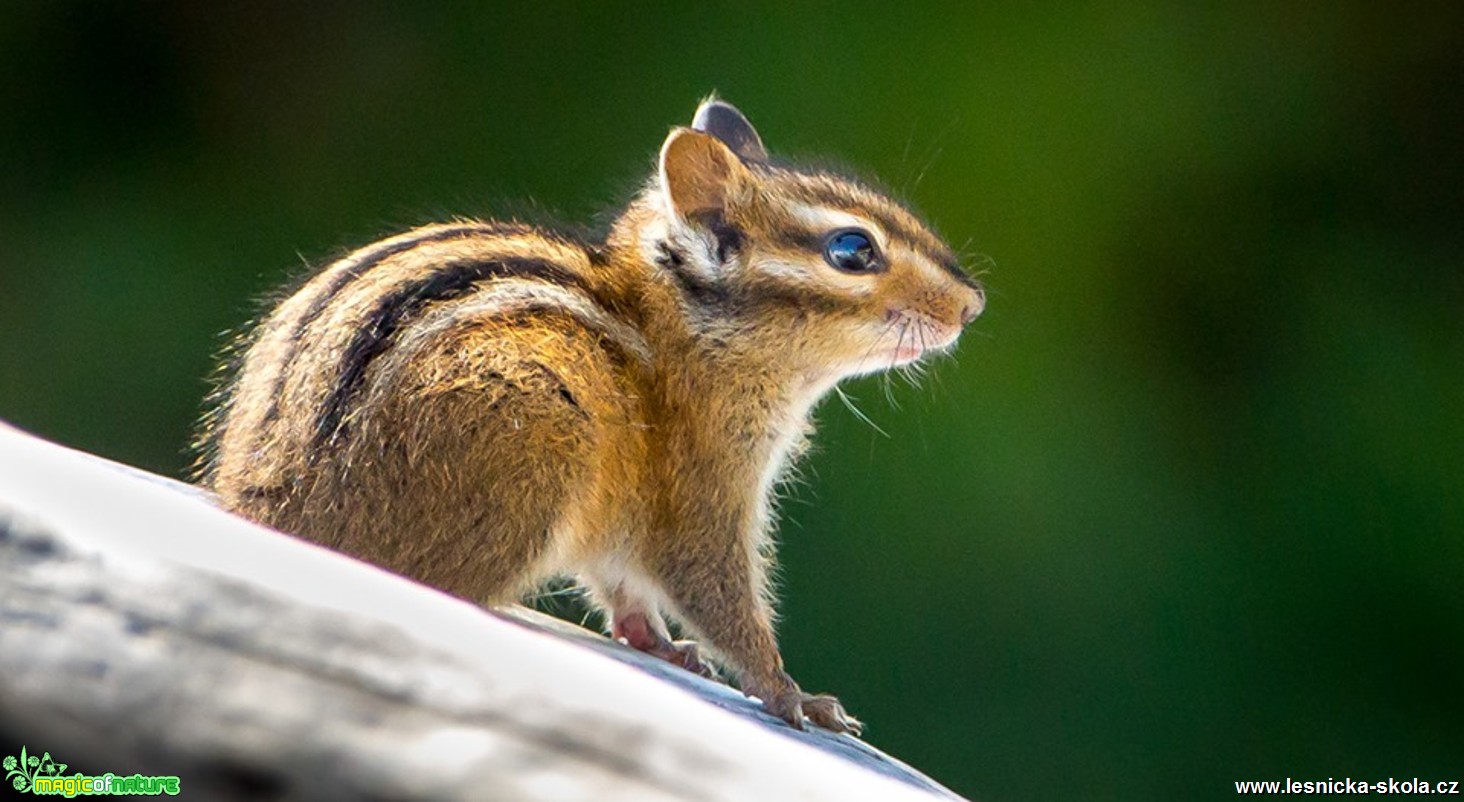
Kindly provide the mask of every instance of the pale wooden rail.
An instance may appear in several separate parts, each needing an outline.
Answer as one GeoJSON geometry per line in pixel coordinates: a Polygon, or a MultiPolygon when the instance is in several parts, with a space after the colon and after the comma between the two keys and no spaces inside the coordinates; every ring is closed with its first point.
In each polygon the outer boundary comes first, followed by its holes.
{"type": "Polygon", "coordinates": [[[817,730],[801,734],[770,718],[737,692],[644,656],[578,627],[520,608],[491,612],[222,512],[193,488],[43,441],[0,424],[0,753],[47,751],[72,771],[178,775],[185,799],[538,800],[924,800],[958,798],[927,777],[861,741],[817,730]]]}

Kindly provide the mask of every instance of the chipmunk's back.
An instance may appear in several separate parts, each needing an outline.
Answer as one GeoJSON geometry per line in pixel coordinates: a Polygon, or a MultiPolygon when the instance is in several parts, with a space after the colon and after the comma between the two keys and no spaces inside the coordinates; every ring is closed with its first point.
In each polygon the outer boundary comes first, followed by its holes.
{"type": "MultiPolygon", "coordinates": [[[[580,416],[586,415],[573,386],[591,378],[588,364],[613,365],[618,372],[645,359],[646,346],[634,326],[608,311],[617,292],[594,268],[595,251],[581,243],[519,224],[464,221],[416,229],[357,250],[322,269],[276,308],[247,343],[234,379],[214,420],[208,481],[226,506],[252,518],[338,546],[357,539],[339,520],[324,528],[312,527],[307,507],[360,504],[362,493],[350,491],[373,481],[372,469],[394,449],[406,460],[432,460],[433,427],[455,428],[447,421],[429,419],[466,392],[487,408],[514,395],[557,399],[580,416]],[[573,377],[543,364],[578,365],[573,377]]],[[[420,472],[423,481],[385,490],[393,498],[442,491],[420,472]]],[[[465,426],[475,418],[472,409],[453,412],[465,426]]],[[[519,432],[531,416],[519,415],[519,432]]]]}

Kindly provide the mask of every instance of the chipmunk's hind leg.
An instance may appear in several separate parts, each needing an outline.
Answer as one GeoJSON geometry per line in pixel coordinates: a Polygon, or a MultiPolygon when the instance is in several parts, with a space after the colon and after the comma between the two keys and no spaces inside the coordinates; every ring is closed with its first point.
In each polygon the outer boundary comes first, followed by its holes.
{"type": "MultiPolygon", "coordinates": [[[[612,638],[623,641],[629,646],[709,679],[718,679],[717,673],[710,663],[705,660],[697,643],[689,640],[672,640],[664,619],[654,603],[633,592],[623,583],[607,591],[596,590],[592,595],[607,608],[612,638]]],[[[596,583],[586,582],[590,587],[597,587],[596,583]]]]}
{"type": "Polygon", "coordinates": [[[591,423],[563,377],[548,365],[566,364],[542,353],[562,334],[535,330],[532,345],[488,331],[471,330],[440,338],[423,349],[439,352],[402,356],[397,372],[388,361],[377,380],[396,386],[375,388],[353,421],[352,442],[341,464],[347,466],[335,493],[337,503],[357,507],[346,514],[350,522],[333,545],[448,592],[484,603],[508,602],[528,592],[541,578],[534,569],[552,549],[555,529],[568,502],[581,491],[594,447],[591,423]]]}

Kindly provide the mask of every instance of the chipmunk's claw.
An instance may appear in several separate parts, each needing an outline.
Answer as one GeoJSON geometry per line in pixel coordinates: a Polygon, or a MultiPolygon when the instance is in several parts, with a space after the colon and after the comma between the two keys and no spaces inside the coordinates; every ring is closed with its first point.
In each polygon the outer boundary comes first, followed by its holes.
{"type": "Polygon", "coordinates": [[[862,735],[864,724],[846,712],[840,702],[834,697],[829,695],[804,693],[795,685],[776,693],[771,693],[763,702],[766,712],[783,720],[790,726],[800,731],[805,730],[808,723],[839,734],[862,735]]]}
{"type": "Polygon", "coordinates": [[[694,641],[684,640],[663,642],[657,649],[649,653],[707,679],[715,680],[719,677],[712,665],[701,657],[699,645],[694,641]]]}
{"type": "Polygon", "coordinates": [[[764,709],[769,714],[781,719],[791,727],[800,731],[805,730],[802,702],[803,694],[795,688],[772,696],[763,700],[764,709]]]}
{"type": "Polygon", "coordinates": [[[860,720],[847,713],[835,697],[828,695],[815,695],[803,694],[802,705],[804,715],[816,725],[836,733],[846,733],[857,737],[863,734],[864,725],[860,720]]]}

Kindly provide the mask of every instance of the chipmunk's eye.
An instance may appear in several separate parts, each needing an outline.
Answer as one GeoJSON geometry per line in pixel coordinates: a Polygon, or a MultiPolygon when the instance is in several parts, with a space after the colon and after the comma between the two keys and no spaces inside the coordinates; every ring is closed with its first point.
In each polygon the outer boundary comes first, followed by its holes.
{"type": "Polygon", "coordinates": [[[837,231],[830,235],[825,244],[824,255],[829,264],[839,270],[852,273],[864,273],[877,271],[882,267],[872,240],[866,232],[856,229],[845,229],[837,231]]]}

